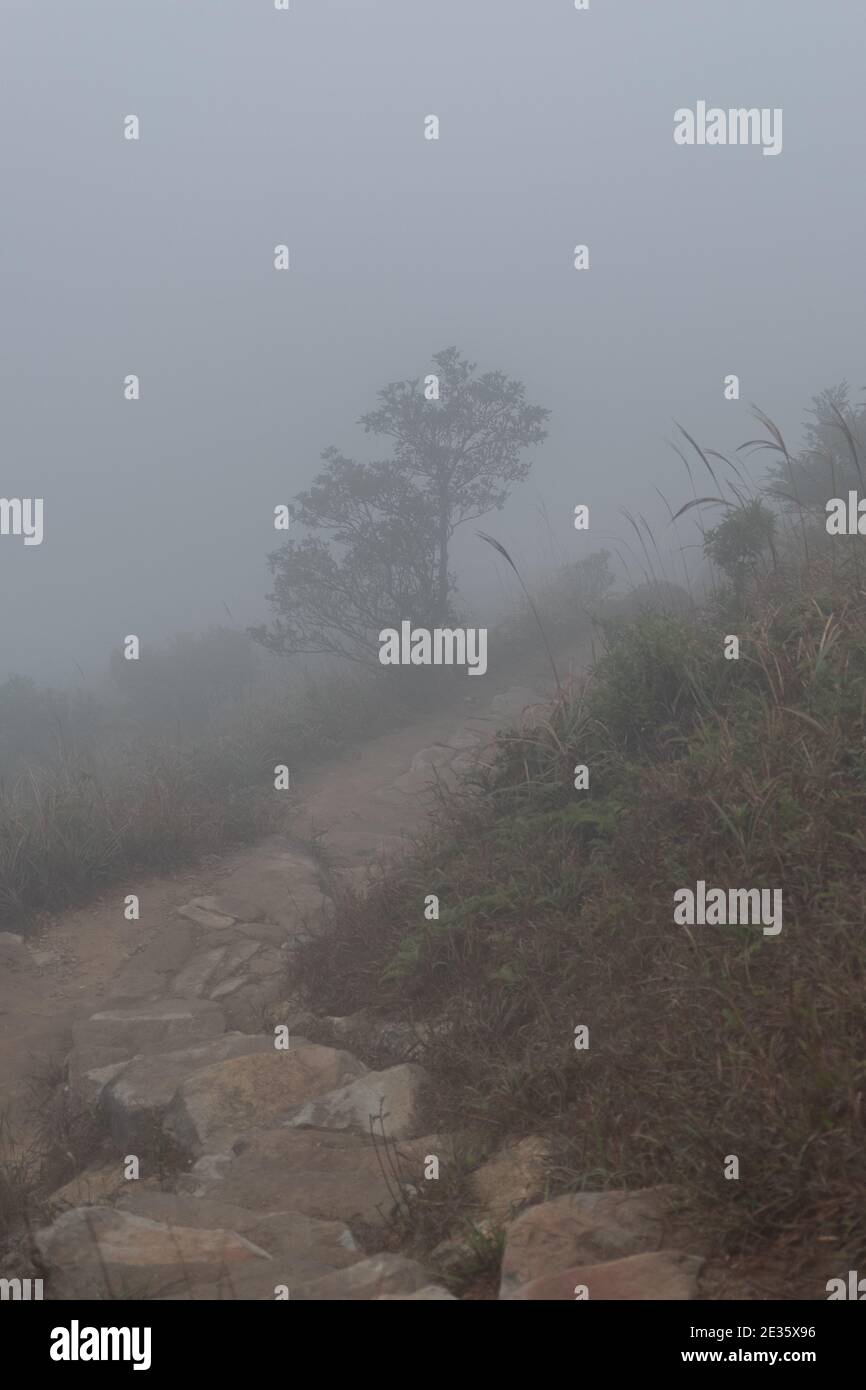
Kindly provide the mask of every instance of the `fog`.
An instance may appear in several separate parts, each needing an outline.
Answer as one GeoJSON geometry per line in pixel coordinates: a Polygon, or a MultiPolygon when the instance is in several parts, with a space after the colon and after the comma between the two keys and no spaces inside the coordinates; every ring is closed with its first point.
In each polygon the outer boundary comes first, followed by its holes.
{"type": "MultiPolygon", "coordinates": [[[[845,377],[860,391],[863,200],[860,97],[866,10],[853,0],[730,0],[714,7],[689,0],[594,0],[586,13],[564,0],[293,0],[287,14],[266,0],[3,1],[0,42],[2,378],[3,496],[44,498],[44,543],[0,536],[3,625],[0,677],[14,672],[61,684],[103,672],[129,632],[152,644],[179,632],[264,621],[274,509],[312,481],[326,445],[363,459],[384,453],[355,423],[387,382],[425,374],[433,353],[454,343],[484,370],[500,368],[526,383],[528,398],[553,412],[530,477],[484,525],[532,569],[552,552],[574,559],[622,528],[622,504],[667,523],[655,487],[677,502],[687,498],[683,467],[667,444],[676,418],[703,443],[726,450],[755,435],[748,402],[767,410],[795,444],[811,395],[845,377]],[[673,141],[674,111],[699,102],[784,110],[784,148],[776,158],[753,147],[683,148],[673,141]],[[575,503],[589,504],[592,530],[581,537],[571,525],[575,503]],[[274,271],[274,245],[290,246],[291,271],[274,271]],[[590,247],[590,271],[574,271],[575,244],[590,247]],[[741,400],[724,400],[726,374],[740,376],[741,400]],[[123,380],[140,376],[141,400],[124,400],[123,380]],[[139,116],[140,140],[124,139],[124,117],[139,116]],[[424,139],[424,118],[438,115],[440,139],[424,139]]],[[[462,586],[482,611],[509,590],[508,572],[468,526],[455,551],[462,586]]]]}

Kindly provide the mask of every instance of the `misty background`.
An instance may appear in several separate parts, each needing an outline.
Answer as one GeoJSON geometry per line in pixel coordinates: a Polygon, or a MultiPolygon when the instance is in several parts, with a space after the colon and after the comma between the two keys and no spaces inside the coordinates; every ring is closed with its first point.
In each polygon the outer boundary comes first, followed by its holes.
{"type": "MultiPolygon", "coordinates": [[[[240,627],[265,620],[274,507],[311,483],[326,445],[362,459],[385,454],[355,423],[387,382],[426,373],[432,353],[454,343],[484,370],[501,369],[525,382],[529,399],[553,411],[530,478],[486,525],[530,571],[544,560],[580,558],[622,527],[622,503],[668,525],[655,486],[677,503],[687,498],[683,466],[666,444],[675,417],[703,443],[727,451],[755,434],[749,401],[769,412],[795,447],[811,396],[845,376],[859,396],[863,217],[861,85],[866,10],[855,0],[731,0],[717,8],[683,0],[594,0],[585,14],[565,0],[294,0],[287,14],[267,0],[1,1],[0,154],[4,212],[1,244],[3,495],[45,498],[45,540],[38,548],[0,537],[1,670],[63,685],[102,674],[128,632],[147,645],[224,622],[240,627]],[[774,159],[755,148],[679,148],[672,139],[674,110],[697,103],[783,108],[784,150],[774,159]],[[573,507],[591,506],[591,531],[573,531],[573,507]],[[574,244],[589,244],[591,271],[573,270],[574,244]],[[289,244],[292,270],[273,270],[274,245],[289,244]],[[725,374],[740,375],[741,401],[723,400],[725,374]],[[140,375],[141,401],[124,401],[123,378],[140,375]],[[123,139],[125,115],[141,118],[141,141],[123,139]],[[439,142],[423,139],[425,115],[440,117],[439,142]]],[[[507,570],[468,526],[454,549],[461,587],[483,617],[513,589],[507,570]]]]}

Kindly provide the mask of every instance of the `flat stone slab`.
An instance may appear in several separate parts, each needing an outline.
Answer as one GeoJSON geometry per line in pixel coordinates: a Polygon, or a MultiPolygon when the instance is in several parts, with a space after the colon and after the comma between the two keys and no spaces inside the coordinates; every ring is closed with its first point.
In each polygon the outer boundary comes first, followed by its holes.
{"type": "Polygon", "coordinates": [[[239,972],[243,973],[245,969],[263,948],[259,942],[245,938],[236,941],[229,949],[220,967],[220,976],[226,978],[239,972]]]}
{"type": "Polygon", "coordinates": [[[200,897],[191,901],[194,905],[212,913],[230,918],[233,922],[256,923],[266,915],[261,907],[251,900],[230,894],[220,894],[200,897]]]}
{"type": "Polygon", "coordinates": [[[212,1284],[228,1270],[253,1262],[273,1262],[266,1252],[235,1232],[220,1230],[202,1230],[162,1224],[108,1207],[91,1206],[74,1209],[61,1215],[51,1226],[36,1233],[35,1242],[50,1272],[50,1290],[56,1299],[119,1299],[155,1297],[188,1280],[212,1284]]]}
{"type": "Polygon", "coordinates": [[[673,1188],[658,1188],[635,1191],[614,1191],[568,1194],[529,1208],[508,1227],[502,1265],[501,1297],[508,1297],[520,1286],[559,1270],[660,1250],[673,1204],[673,1188]]]}
{"type": "Polygon", "coordinates": [[[200,998],[215,977],[228,948],[218,947],[197,952],[186,964],[170,985],[172,994],[186,998],[200,998]]]}
{"type": "Polygon", "coordinates": [[[117,1062],[82,1073],[74,1069],[74,1054],[70,1060],[69,1075],[70,1091],[79,1103],[94,1108],[98,1105],[105,1087],[129,1065],[127,1060],[117,1062]]]}
{"type": "MultiPolygon", "coordinates": [[[[190,1171],[178,1178],[178,1187],[198,1199],[240,1204],[261,1212],[291,1207],[320,1218],[369,1223],[384,1221],[392,1215],[399,1197],[386,1183],[373,1141],[348,1133],[280,1128],[251,1130],[223,1154],[210,1154],[199,1159],[190,1171]]],[[[399,1143],[397,1159],[402,1180],[417,1186],[423,1181],[425,1155],[442,1154],[445,1148],[439,1136],[427,1136],[421,1139],[399,1143]]]]}
{"type": "Polygon", "coordinates": [[[398,1139],[410,1137],[417,1132],[419,1090],[428,1077],[418,1064],[407,1063],[377,1072],[368,1072],[359,1079],[315,1098],[300,1106],[285,1122],[292,1127],[309,1127],[370,1133],[372,1120],[374,1133],[398,1139]]]}
{"type": "Polygon", "coordinates": [[[119,1209],[171,1227],[230,1230],[242,1235],[272,1256],[279,1266],[272,1272],[277,1282],[294,1282],[305,1281],[359,1261],[365,1257],[348,1227],[343,1221],[318,1219],[296,1210],[271,1211],[265,1214],[235,1204],[152,1190],[128,1190],[136,1184],[127,1184],[127,1189],[117,1201],[119,1209]]]}
{"type": "Polygon", "coordinates": [[[175,922],[151,933],[140,949],[135,954],[133,960],[153,971],[162,974],[166,973],[173,974],[181,968],[194,948],[195,936],[191,926],[184,922],[175,922]]]}
{"type": "Polygon", "coordinates": [[[229,1026],[244,1032],[258,1032],[272,1024],[269,1007],[285,993],[286,983],[282,972],[267,977],[257,976],[245,977],[241,983],[217,1001],[224,1012],[229,1026]]]}
{"type": "Polygon", "coordinates": [[[190,921],[197,927],[205,929],[225,929],[233,927],[234,919],[227,915],[214,912],[199,905],[194,900],[176,909],[178,915],[190,921]]]}
{"type": "Polygon", "coordinates": [[[126,1188],[139,1187],[140,1183],[125,1179],[122,1159],[118,1158],[113,1162],[86,1169],[50,1194],[48,1201],[49,1206],[78,1207],[89,1205],[106,1205],[126,1188]]]}
{"type": "Polygon", "coordinates": [[[279,926],[263,923],[252,924],[239,921],[236,925],[236,931],[245,937],[273,947],[279,948],[285,943],[286,937],[285,929],[279,926]]]}
{"type": "Polygon", "coordinates": [[[378,1295],[378,1301],[458,1301],[455,1296],[440,1286],[429,1284],[412,1293],[390,1293],[378,1295]]]}
{"type": "Polygon", "coordinates": [[[405,1295],[415,1292],[429,1284],[429,1277],[421,1265],[414,1261],[395,1254],[382,1253],[356,1263],[346,1269],[326,1276],[292,1291],[291,1298],[300,1301],[321,1301],[374,1300],[385,1294],[405,1295]]]}
{"type": "Polygon", "coordinates": [[[100,1105],[113,1140],[122,1148],[135,1150],[136,1144],[145,1144],[161,1121],[182,1083],[204,1068],[232,1058],[274,1052],[274,1035],[249,1035],[238,1033],[226,1033],[208,1042],[194,1047],[138,1058],[125,1065],[101,1090],[100,1105]]]}
{"type": "Polygon", "coordinates": [[[154,999],[163,996],[167,990],[167,977],[163,974],[150,969],[143,961],[133,958],[115,974],[109,985],[108,992],[109,999],[113,1002],[124,1003],[154,999]]]}
{"type": "Polygon", "coordinates": [[[214,1002],[191,999],[165,999],[158,1001],[124,1006],[101,1011],[73,1025],[73,1050],[70,1060],[70,1081],[89,1071],[140,1055],[173,1050],[217,1036],[225,1031],[225,1016],[214,1002]]]}
{"type": "Polygon", "coordinates": [[[165,1116],[165,1128],[182,1148],[197,1155],[207,1148],[217,1148],[256,1125],[265,1126],[284,1116],[295,1104],[364,1073],[364,1065],[350,1054],[335,1049],[309,1044],[298,1048],[230,1059],[202,1069],[183,1082],[165,1116]]]}
{"type": "Polygon", "coordinates": [[[598,1301],[684,1301],[699,1298],[699,1275],[704,1262],[702,1258],[673,1251],[661,1251],[635,1255],[604,1263],[578,1266],[538,1278],[507,1296],[510,1300],[573,1301],[577,1298],[598,1301]]]}
{"type": "MultiPolygon", "coordinates": [[[[298,843],[285,836],[275,835],[258,845],[253,860],[241,855],[232,878],[231,899],[252,900],[269,921],[292,931],[302,929],[305,918],[317,919],[326,900],[321,888],[319,867],[310,856],[302,852],[298,843]]],[[[257,917],[239,919],[247,922],[256,921],[257,917]]]]}

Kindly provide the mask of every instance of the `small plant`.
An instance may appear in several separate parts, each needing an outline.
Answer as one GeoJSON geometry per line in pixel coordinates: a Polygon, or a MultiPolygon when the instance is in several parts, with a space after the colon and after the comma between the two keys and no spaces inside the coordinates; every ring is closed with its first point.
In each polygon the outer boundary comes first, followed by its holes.
{"type": "Polygon", "coordinates": [[[747,583],[753,578],[768,555],[775,557],[776,516],[761,498],[755,497],[737,507],[731,507],[723,521],[705,533],[704,552],[729,580],[738,603],[742,605],[747,583]]]}

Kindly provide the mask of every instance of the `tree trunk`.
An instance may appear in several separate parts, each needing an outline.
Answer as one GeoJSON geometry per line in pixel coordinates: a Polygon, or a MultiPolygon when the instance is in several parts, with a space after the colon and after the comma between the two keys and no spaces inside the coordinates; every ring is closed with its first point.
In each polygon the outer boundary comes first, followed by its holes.
{"type": "Polygon", "coordinates": [[[448,533],[449,511],[446,497],[440,496],[438,552],[438,577],[436,601],[437,620],[440,624],[444,624],[448,617],[448,533]]]}

